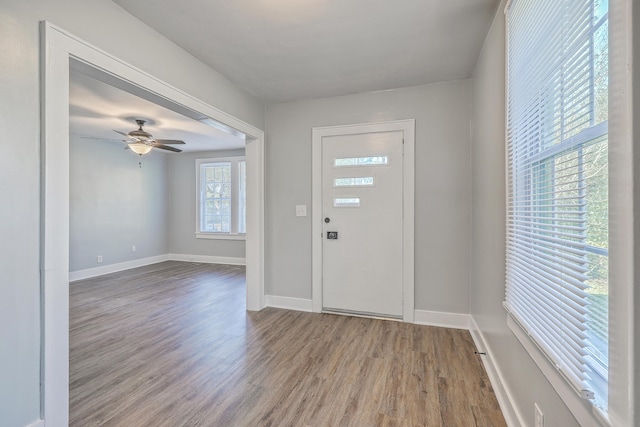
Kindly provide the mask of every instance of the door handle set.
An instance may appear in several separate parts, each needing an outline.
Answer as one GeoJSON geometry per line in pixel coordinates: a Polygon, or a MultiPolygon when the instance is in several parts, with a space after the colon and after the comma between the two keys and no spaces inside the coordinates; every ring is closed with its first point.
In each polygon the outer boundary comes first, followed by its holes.
{"type": "MultiPolygon", "coordinates": [[[[327,235],[327,240],[337,240],[338,238],[338,232],[336,231],[328,231],[326,235],[327,235]]],[[[329,217],[325,217],[324,220],[324,222],[328,224],[331,221],[329,217]]]]}

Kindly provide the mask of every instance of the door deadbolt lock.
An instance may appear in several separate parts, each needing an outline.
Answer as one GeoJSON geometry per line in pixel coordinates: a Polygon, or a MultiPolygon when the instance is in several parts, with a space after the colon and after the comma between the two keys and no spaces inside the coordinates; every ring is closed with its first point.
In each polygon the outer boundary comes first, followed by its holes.
{"type": "Polygon", "coordinates": [[[329,217],[325,217],[324,222],[326,223],[330,223],[330,219],[329,217]]]}
{"type": "Polygon", "coordinates": [[[338,232],[336,231],[331,231],[327,232],[327,239],[330,240],[337,240],[338,238],[338,232]]]}

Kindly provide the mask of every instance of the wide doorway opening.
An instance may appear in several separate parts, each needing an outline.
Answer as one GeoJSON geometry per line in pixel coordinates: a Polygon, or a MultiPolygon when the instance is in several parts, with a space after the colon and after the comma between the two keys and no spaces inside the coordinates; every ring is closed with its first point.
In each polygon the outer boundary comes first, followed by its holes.
{"type": "Polygon", "coordinates": [[[85,74],[191,118],[195,120],[208,121],[210,125],[232,133],[236,132],[245,136],[247,213],[246,224],[246,304],[247,310],[261,310],[264,306],[263,273],[263,174],[264,166],[263,145],[264,137],[262,131],[199,100],[100,50],[46,22],[42,22],[43,39],[42,73],[43,83],[42,144],[42,324],[42,387],[43,401],[42,416],[49,425],[68,425],[69,383],[69,257],[70,203],[69,182],[70,178],[69,157],[69,94],[70,70],[81,68],[85,74]]]}

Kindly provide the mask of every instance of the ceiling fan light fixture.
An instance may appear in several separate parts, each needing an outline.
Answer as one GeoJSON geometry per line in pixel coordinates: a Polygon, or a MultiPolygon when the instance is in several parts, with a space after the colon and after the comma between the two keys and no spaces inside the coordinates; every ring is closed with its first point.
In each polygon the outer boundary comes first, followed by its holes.
{"type": "Polygon", "coordinates": [[[143,143],[131,143],[127,145],[133,152],[139,155],[143,155],[149,153],[152,149],[154,147],[145,144],[143,143]]]}
{"type": "Polygon", "coordinates": [[[122,141],[128,144],[126,148],[141,156],[150,152],[154,148],[162,149],[163,150],[179,153],[183,150],[174,147],[171,145],[178,144],[185,144],[185,141],[170,139],[153,139],[152,135],[141,128],[146,122],[140,118],[135,121],[139,125],[139,129],[126,133],[116,130],[113,131],[128,138],[122,141]]]}

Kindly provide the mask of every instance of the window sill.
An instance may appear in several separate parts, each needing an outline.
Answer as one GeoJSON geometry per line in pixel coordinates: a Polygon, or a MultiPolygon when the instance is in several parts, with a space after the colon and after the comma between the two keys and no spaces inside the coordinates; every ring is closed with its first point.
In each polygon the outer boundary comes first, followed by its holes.
{"type": "Polygon", "coordinates": [[[219,233],[210,233],[196,232],[195,234],[197,239],[201,239],[224,240],[237,240],[242,241],[246,240],[246,234],[219,233]]]}
{"type": "Polygon", "coordinates": [[[552,363],[538,346],[522,327],[507,309],[507,325],[538,367],[570,411],[581,425],[599,425],[605,427],[610,427],[611,425],[605,413],[590,401],[581,399],[561,373],[554,367],[552,363]]]}

